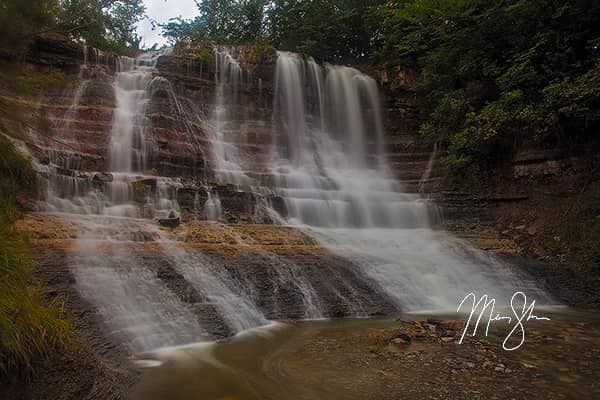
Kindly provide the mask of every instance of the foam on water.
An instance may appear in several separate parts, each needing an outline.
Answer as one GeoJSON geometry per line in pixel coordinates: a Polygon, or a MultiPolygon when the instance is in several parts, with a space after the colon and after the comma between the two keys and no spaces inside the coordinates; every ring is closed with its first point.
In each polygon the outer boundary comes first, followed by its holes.
{"type": "MultiPolygon", "coordinates": [[[[120,57],[113,87],[116,95],[108,153],[108,171],[79,173],[69,160],[51,160],[51,165],[35,165],[49,181],[42,205],[46,211],[59,213],[79,227],[80,235],[68,258],[80,292],[97,309],[111,332],[132,352],[143,352],[155,348],[213,339],[195,309],[175,294],[148,263],[141,243],[153,242],[153,261],[165,264],[204,298],[199,306],[216,310],[216,317],[234,334],[270,324],[267,315],[312,319],[343,315],[368,316],[373,303],[392,303],[395,310],[455,309],[467,292],[486,293],[504,303],[515,290],[523,290],[540,302],[549,301],[545,294],[502,262],[445,233],[431,229],[439,212],[433,204],[417,193],[408,193],[395,179],[385,158],[383,122],[377,82],[351,67],[318,64],[293,53],[278,52],[276,65],[273,116],[259,123],[272,126],[272,146],[266,167],[259,171],[249,171],[250,162],[237,145],[243,122],[238,112],[240,87],[249,76],[230,49],[216,48],[215,105],[205,125],[210,146],[206,167],[211,171],[204,177],[251,190],[258,204],[255,211],[278,223],[293,225],[308,233],[330,252],[347,262],[310,268],[287,257],[266,251],[255,258],[265,266],[264,282],[256,282],[251,275],[228,268],[223,262],[182,244],[157,228],[152,219],[180,213],[176,190],[184,187],[179,179],[154,176],[146,170],[151,149],[146,107],[155,90],[163,90],[172,98],[176,113],[189,129],[189,122],[169,80],[156,75],[156,63],[161,53],[148,52],[135,59],[120,57]],[[279,215],[270,204],[274,194],[285,201],[286,216],[279,215]]],[[[205,179],[207,199],[203,207],[203,218],[216,221],[223,215],[222,200],[205,179]]],[[[225,225],[218,228],[230,231],[238,249],[253,252],[253,244],[225,225]]],[[[75,113],[86,82],[74,94],[73,104],[67,113],[75,113]]],[[[422,180],[426,181],[436,158],[433,153],[422,180]]],[[[188,128],[190,144],[198,141],[188,128]]],[[[101,53],[91,52],[94,59],[102,60],[101,53]]],[[[197,209],[200,199],[197,191],[194,198],[197,209]]]]}
{"type": "Polygon", "coordinates": [[[144,260],[131,253],[131,249],[102,243],[96,239],[87,239],[83,236],[79,238],[75,247],[69,255],[69,261],[72,266],[78,289],[84,298],[95,306],[109,329],[109,334],[118,343],[123,343],[127,349],[133,352],[140,352],[159,347],[199,341],[210,337],[197,323],[193,314],[181,304],[178,298],[163,286],[154,272],[144,266],[144,260]]]}
{"type": "Polygon", "coordinates": [[[306,61],[296,54],[278,52],[275,103],[276,137],[280,140],[273,153],[272,168],[278,192],[285,198],[290,222],[298,225],[317,238],[332,251],[356,263],[394,299],[398,308],[403,310],[436,309],[455,309],[459,301],[469,292],[486,293],[506,302],[515,290],[526,290],[541,301],[548,301],[547,296],[532,283],[513,272],[509,266],[449,235],[432,229],[432,220],[438,213],[434,205],[417,194],[408,193],[393,179],[383,153],[383,127],[378,89],[373,79],[352,68],[332,65],[320,67],[311,60],[306,61]]]}

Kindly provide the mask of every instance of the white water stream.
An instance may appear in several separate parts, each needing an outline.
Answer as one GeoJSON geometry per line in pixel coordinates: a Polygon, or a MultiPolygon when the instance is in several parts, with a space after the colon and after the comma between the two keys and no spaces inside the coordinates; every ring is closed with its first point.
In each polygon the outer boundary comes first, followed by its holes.
{"type": "MultiPolygon", "coordinates": [[[[275,254],[264,254],[264,263],[276,268],[266,276],[275,303],[270,312],[286,316],[286,303],[302,309],[295,316],[309,319],[327,317],[332,302],[342,304],[344,315],[368,315],[365,290],[374,297],[382,292],[397,311],[453,310],[467,293],[488,294],[504,305],[515,290],[523,290],[540,301],[548,300],[542,292],[496,259],[443,232],[431,229],[436,207],[416,193],[407,193],[392,175],[386,161],[381,103],[375,81],[357,70],[343,66],[321,65],[295,54],[280,52],[277,56],[272,119],[261,123],[272,124],[272,150],[263,174],[271,177],[269,187],[262,187],[251,176],[248,165],[235,141],[236,104],[244,75],[243,67],[227,49],[216,49],[215,106],[206,124],[210,146],[211,173],[222,184],[226,183],[282,196],[288,213],[283,219],[263,200],[259,208],[278,221],[299,227],[353,267],[343,273],[326,264],[316,271],[275,254]]],[[[136,59],[120,58],[114,84],[116,106],[113,116],[108,158],[110,172],[86,178],[52,174],[44,205],[47,211],[59,212],[80,227],[81,233],[69,256],[80,293],[96,307],[113,334],[122,337],[130,351],[137,352],[211,338],[189,304],[185,304],[147,264],[142,243],[149,241],[158,243],[151,251],[203,297],[205,304],[216,310],[219,319],[234,333],[268,323],[267,311],[258,294],[266,285],[254,282],[249,275],[235,274],[202,252],[188,249],[157,228],[150,218],[180,212],[176,192],[182,185],[177,179],[147,175],[149,124],[145,107],[151,99],[153,82],[166,80],[155,76],[158,53],[147,53],[136,59]],[[141,207],[134,189],[147,186],[153,188],[141,207]]],[[[216,221],[223,213],[219,195],[208,190],[203,217],[216,221]]],[[[235,244],[241,249],[251,245],[238,238],[235,244]]],[[[176,98],[178,117],[186,118],[176,98]]],[[[176,96],[169,83],[170,96],[176,96]]]]}
{"type": "Polygon", "coordinates": [[[277,61],[275,105],[279,143],[274,152],[273,167],[277,188],[287,203],[290,223],[298,225],[316,237],[332,251],[356,263],[392,297],[400,308],[410,311],[438,309],[452,310],[468,292],[495,296],[501,304],[506,304],[515,290],[524,290],[542,301],[548,299],[533,284],[525,282],[506,265],[490,256],[471,248],[464,242],[431,228],[431,216],[436,215],[435,206],[417,194],[407,193],[391,176],[382,151],[383,128],[378,90],[374,80],[352,68],[328,65],[323,68],[310,61],[306,62],[295,54],[280,52],[277,61]]]}

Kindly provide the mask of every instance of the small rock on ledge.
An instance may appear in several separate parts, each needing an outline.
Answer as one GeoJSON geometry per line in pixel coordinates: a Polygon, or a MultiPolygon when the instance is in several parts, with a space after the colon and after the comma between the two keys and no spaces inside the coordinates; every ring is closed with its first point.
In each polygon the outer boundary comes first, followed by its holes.
{"type": "Polygon", "coordinates": [[[176,217],[173,213],[171,214],[170,214],[168,218],[166,218],[158,219],[158,223],[163,226],[173,228],[175,228],[179,226],[181,222],[180,217],[176,217]]]}

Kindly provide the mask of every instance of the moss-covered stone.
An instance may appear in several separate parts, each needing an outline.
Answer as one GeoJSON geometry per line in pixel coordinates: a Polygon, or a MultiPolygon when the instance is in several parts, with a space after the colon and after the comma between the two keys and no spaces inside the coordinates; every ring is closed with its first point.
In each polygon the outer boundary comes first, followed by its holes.
{"type": "Polygon", "coordinates": [[[23,67],[14,82],[14,88],[16,92],[25,95],[37,95],[41,93],[45,93],[59,91],[72,87],[77,83],[77,76],[69,75],[58,69],[54,69],[42,70],[29,65],[23,67]]]}
{"type": "Polygon", "coordinates": [[[145,186],[143,182],[144,181],[135,181],[131,183],[132,191],[132,198],[134,202],[140,203],[144,203],[145,201],[145,186]]]}
{"type": "Polygon", "coordinates": [[[271,58],[275,56],[276,52],[275,48],[271,45],[265,44],[256,44],[244,46],[240,48],[240,59],[243,63],[250,64],[254,65],[262,63],[271,58]]]}

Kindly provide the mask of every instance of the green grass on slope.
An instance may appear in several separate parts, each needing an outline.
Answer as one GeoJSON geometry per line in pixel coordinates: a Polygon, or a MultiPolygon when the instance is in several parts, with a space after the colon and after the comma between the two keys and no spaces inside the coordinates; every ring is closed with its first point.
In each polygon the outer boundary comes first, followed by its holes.
{"type": "Polygon", "coordinates": [[[13,224],[18,217],[17,198],[32,193],[36,186],[35,174],[27,160],[19,155],[10,141],[0,132],[0,377],[30,371],[49,351],[65,343],[70,330],[70,325],[64,316],[61,308],[55,305],[46,305],[41,285],[34,279],[26,242],[15,230],[13,224]]]}

